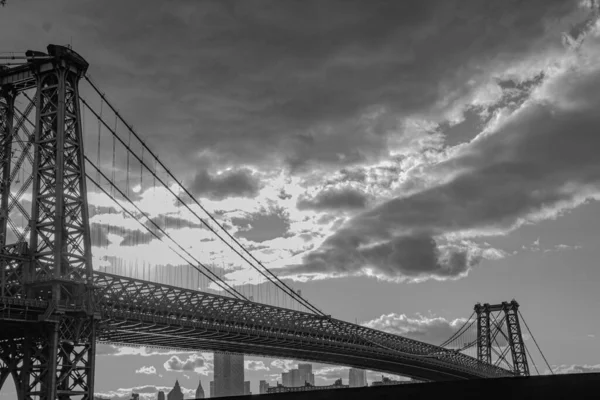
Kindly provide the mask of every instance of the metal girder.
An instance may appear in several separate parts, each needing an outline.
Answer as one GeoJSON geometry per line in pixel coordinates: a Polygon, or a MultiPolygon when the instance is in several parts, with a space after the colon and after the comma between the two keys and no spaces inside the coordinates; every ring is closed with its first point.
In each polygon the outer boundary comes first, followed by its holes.
{"type": "Polygon", "coordinates": [[[10,182],[12,155],[13,129],[15,91],[11,88],[6,88],[0,87],[0,175],[0,246],[6,245],[7,237],[7,230],[9,215],[9,208],[10,182]]]}
{"type": "MultiPolygon", "coordinates": [[[[19,400],[28,400],[36,398],[47,399],[67,399],[71,396],[92,400],[92,392],[89,385],[93,383],[93,373],[95,346],[95,321],[89,317],[67,316],[48,322],[37,322],[26,323],[26,319],[21,320],[3,319],[3,331],[0,335],[0,389],[4,380],[10,376],[14,379],[19,400]]],[[[23,310],[13,312],[22,316],[23,310]]]]}
{"type": "Polygon", "coordinates": [[[19,243],[0,247],[0,297],[24,297],[23,279],[23,275],[28,258],[27,243],[19,243]]]}
{"type": "Polygon", "coordinates": [[[103,342],[205,350],[237,349],[245,353],[296,358],[301,357],[315,361],[339,363],[352,366],[394,372],[421,379],[436,380],[481,377],[511,376],[512,372],[479,361],[471,357],[435,346],[338,320],[307,313],[250,302],[96,271],[94,277],[96,307],[105,322],[98,338],[103,342]]]}

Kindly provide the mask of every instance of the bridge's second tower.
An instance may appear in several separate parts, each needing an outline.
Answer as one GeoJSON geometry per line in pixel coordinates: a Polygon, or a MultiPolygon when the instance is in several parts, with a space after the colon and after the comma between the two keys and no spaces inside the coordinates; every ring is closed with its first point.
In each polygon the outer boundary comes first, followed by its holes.
{"type": "Polygon", "coordinates": [[[93,302],[91,252],[83,152],[82,129],[78,88],[79,81],[88,68],[88,62],[67,47],[49,45],[47,54],[27,51],[26,61],[20,66],[0,69],[0,171],[1,175],[0,242],[0,295],[4,308],[3,325],[0,331],[0,387],[10,375],[15,380],[19,400],[26,400],[34,397],[48,400],[77,398],[92,399],[93,387],[96,321],[93,302]],[[46,307],[44,312],[31,312],[32,305],[46,307]],[[15,213],[20,214],[21,224],[15,221],[15,213]]]}
{"type": "Polygon", "coordinates": [[[510,302],[504,302],[495,305],[485,304],[475,304],[475,310],[477,317],[477,358],[485,363],[492,364],[492,359],[493,343],[503,342],[504,346],[497,346],[506,349],[497,354],[499,362],[505,357],[510,349],[512,357],[512,362],[513,370],[516,375],[529,376],[529,368],[519,320],[518,311],[519,304],[514,300],[510,302]]]}

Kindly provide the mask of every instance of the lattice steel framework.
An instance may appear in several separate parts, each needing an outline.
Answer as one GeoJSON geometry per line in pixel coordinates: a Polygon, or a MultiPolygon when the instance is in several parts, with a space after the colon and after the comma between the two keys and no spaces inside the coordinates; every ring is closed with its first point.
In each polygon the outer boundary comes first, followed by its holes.
{"type": "Polygon", "coordinates": [[[51,400],[77,398],[92,400],[97,317],[94,313],[90,240],[78,89],[78,82],[89,66],[86,61],[68,47],[49,45],[47,54],[37,57],[30,51],[28,61],[19,67],[0,69],[0,138],[2,170],[2,191],[0,221],[1,246],[0,251],[1,295],[4,302],[10,304],[14,314],[1,317],[3,328],[0,333],[0,386],[10,375],[16,381],[19,400],[26,400],[34,397],[51,400]],[[18,304],[44,305],[43,311],[34,307],[23,320],[18,304]],[[26,207],[27,201],[31,203],[31,214],[26,207]],[[21,107],[14,106],[17,100],[21,107]]]}
{"type": "MultiPolygon", "coordinates": [[[[312,360],[396,373],[424,380],[443,380],[511,376],[512,372],[454,351],[322,316],[92,271],[78,87],[78,81],[89,65],[78,54],[65,47],[49,45],[47,54],[31,53],[28,62],[18,67],[0,69],[0,186],[2,190],[0,216],[0,387],[10,376],[16,383],[19,400],[39,398],[48,400],[78,398],[91,400],[93,395],[95,344],[99,342],[200,350],[231,351],[251,354],[312,360]]],[[[515,333],[512,343],[522,343],[516,318],[515,333]]]]}
{"type": "Polygon", "coordinates": [[[512,369],[515,375],[526,376],[530,375],[528,363],[518,315],[518,309],[519,305],[514,299],[510,302],[504,302],[495,305],[485,304],[475,304],[475,310],[477,317],[477,356],[479,361],[489,364],[498,364],[504,362],[509,349],[512,357],[512,369]],[[494,342],[498,343],[496,339],[498,337],[506,342],[503,349],[499,354],[493,347],[494,342]],[[493,351],[497,353],[497,360],[493,363],[492,356],[493,351]]]}
{"type": "Polygon", "coordinates": [[[492,362],[491,345],[490,316],[489,304],[482,305],[477,303],[475,306],[475,310],[477,317],[477,356],[478,360],[491,364],[492,362]]]}
{"type": "Polygon", "coordinates": [[[99,335],[101,342],[156,346],[169,348],[221,350],[259,355],[311,360],[390,372],[425,380],[440,380],[510,376],[512,372],[479,361],[462,353],[327,317],[180,288],[95,271],[94,282],[96,289],[97,309],[101,312],[106,325],[99,335]]]}
{"type": "MultiPolygon", "coordinates": [[[[95,271],[94,278],[96,308],[103,318],[97,334],[98,342],[189,350],[226,351],[338,364],[399,374],[422,380],[447,380],[514,376],[513,372],[480,361],[462,353],[327,317],[180,288],[95,271]]],[[[0,304],[0,320],[22,321],[21,326],[27,325],[48,307],[49,301],[12,298],[2,298],[0,304]]]]}

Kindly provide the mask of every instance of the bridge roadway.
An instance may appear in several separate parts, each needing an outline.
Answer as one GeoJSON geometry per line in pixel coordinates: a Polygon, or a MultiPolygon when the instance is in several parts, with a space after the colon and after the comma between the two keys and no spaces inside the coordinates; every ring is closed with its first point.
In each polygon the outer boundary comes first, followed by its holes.
{"type": "MultiPolygon", "coordinates": [[[[102,343],[157,347],[198,351],[229,351],[260,356],[284,358],[343,365],[403,375],[417,379],[435,381],[513,376],[511,371],[490,365],[458,352],[331,318],[237,299],[95,271],[93,277],[95,310],[102,322],[96,341],[102,343]]],[[[5,297],[1,299],[0,321],[37,320],[38,315],[49,309],[49,302],[5,297]]]]}

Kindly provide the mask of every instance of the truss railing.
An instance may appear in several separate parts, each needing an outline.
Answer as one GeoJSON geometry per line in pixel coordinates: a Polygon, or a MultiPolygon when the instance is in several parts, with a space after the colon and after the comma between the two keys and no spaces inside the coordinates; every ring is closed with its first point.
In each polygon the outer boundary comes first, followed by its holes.
{"type": "MultiPolygon", "coordinates": [[[[412,377],[481,378],[512,376],[512,371],[481,362],[459,352],[328,317],[171,286],[95,271],[93,277],[95,310],[103,322],[98,337],[99,342],[193,350],[227,350],[267,356],[283,356],[325,362],[337,362],[389,372],[401,372],[410,375],[408,365],[427,372],[414,372],[412,377]]],[[[37,316],[51,305],[45,301],[3,296],[0,300],[0,318],[33,322],[37,316]]],[[[57,305],[64,310],[69,310],[69,304],[57,305]]]]}
{"type": "MultiPolygon", "coordinates": [[[[331,318],[232,298],[99,272],[94,273],[95,295],[97,306],[103,317],[112,320],[104,337],[108,342],[143,342],[172,348],[189,347],[190,340],[185,341],[185,335],[166,329],[166,334],[157,336],[156,329],[163,330],[170,325],[187,330],[188,339],[196,337],[199,342],[209,339],[216,340],[210,335],[227,330],[227,336],[244,335],[253,340],[278,342],[283,339],[307,348],[312,348],[337,346],[340,350],[369,354],[373,357],[392,357],[423,364],[430,367],[447,368],[480,377],[512,376],[511,372],[479,361],[473,358],[455,351],[331,318]],[[179,343],[173,339],[178,336],[184,339],[179,343]],[[143,334],[154,338],[142,340],[143,334]]],[[[222,337],[223,341],[232,340],[222,337]]]]}

